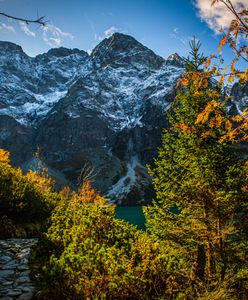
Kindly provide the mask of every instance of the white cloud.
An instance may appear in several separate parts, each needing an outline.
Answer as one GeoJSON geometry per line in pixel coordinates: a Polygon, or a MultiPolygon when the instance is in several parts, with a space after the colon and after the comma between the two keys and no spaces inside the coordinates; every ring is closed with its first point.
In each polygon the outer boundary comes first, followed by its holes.
{"type": "Polygon", "coordinates": [[[186,37],[182,37],[176,34],[172,33],[171,32],[170,37],[171,37],[178,40],[184,45],[185,45],[189,42],[190,38],[186,37]]]}
{"type": "Polygon", "coordinates": [[[58,27],[52,24],[49,24],[44,27],[42,27],[43,31],[42,37],[43,35],[43,39],[49,46],[53,47],[57,47],[61,46],[65,39],[73,40],[74,36],[70,33],[66,32],[64,32],[58,27]]]}
{"type": "Polygon", "coordinates": [[[192,38],[193,37],[187,36],[183,36],[179,34],[179,28],[174,28],[173,31],[173,33],[170,33],[170,37],[178,40],[184,45],[188,44],[189,42],[192,38]]]}
{"type": "Polygon", "coordinates": [[[112,26],[110,27],[104,31],[102,36],[98,36],[98,40],[100,40],[100,41],[106,38],[108,38],[114,34],[114,33],[119,32],[120,32],[120,30],[114,26],[112,26]]]}
{"type": "MultiPolygon", "coordinates": [[[[120,33],[127,34],[128,32],[128,30],[123,30],[114,26],[111,26],[102,33],[102,35],[98,35],[96,32],[94,27],[92,26],[91,26],[93,30],[94,36],[94,38],[98,44],[100,40],[101,42],[103,39],[111,37],[114,33],[118,32],[120,33]]],[[[92,45],[94,46],[92,48],[87,50],[87,52],[89,55],[91,54],[93,49],[94,49],[96,45],[92,45]]],[[[90,23],[90,25],[92,24],[93,26],[93,23],[90,23]]],[[[88,21],[90,22],[89,19],[88,21]]]]}
{"type": "Polygon", "coordinates": [[[0,23],[0,30],[4,30],[14,33],[16,32],[13,26],[5,24],[6,23],[0,23]]]}
{"type": "Polygon", "coordinates": [[[22,21],[19,22],[21,30],[27,35],[33,37],[37,36],[36,35],[35,32],[31,31],[28,27],[27,23],[26,23],[22,21]]]}
{"type": "Polygon", "coordinates": [[[174,28],[173,31],[176,35],[177,34],[179,33],[179,29],[178,28],[174,28]]]}
{"type": "MultiPolygon", "coordinates": [[[[234,18],[233,14],[229,11],[227,7],[222,3],[218,2],[213,6],[211,6],[212,0],[195,0],[195,5],[198,10],[200,18],[205,21],[212,30],[216,33],[220,33],[220,29],[224,29],[229,27],[230,23],[234,18]]],[[[247,0],[232,0],[233,5],[237,11],[241,10],[243,8],[247,7],[247,0]]]]}

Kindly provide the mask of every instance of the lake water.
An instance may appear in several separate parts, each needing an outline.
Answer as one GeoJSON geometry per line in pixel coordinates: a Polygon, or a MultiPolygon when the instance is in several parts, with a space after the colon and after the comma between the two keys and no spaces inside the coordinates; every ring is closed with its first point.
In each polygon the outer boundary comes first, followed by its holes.
{"type": "Polygon", "coordinates": [[[140,229],[145,229],[145,218],[141,206],[118,206],[116,209],[116,218],[125,220],[126,221],[137,226],[140,229]]]}

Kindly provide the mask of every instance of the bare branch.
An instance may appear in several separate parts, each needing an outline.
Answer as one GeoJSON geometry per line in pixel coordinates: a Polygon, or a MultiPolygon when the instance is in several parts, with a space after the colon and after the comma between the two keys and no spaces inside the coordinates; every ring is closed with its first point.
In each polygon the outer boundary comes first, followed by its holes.
{"type": "Polygon", "coordinates": [[[47,22],[48,21],[46,21],[44,16],[40,17],[37,17],[37,19],[29,19],[23,18],[12,16],[2,12],[0,12],[0,15],[14,20],[25,22],[27,24],[33,23],[38,24],[42,26],[46,26],[47,22]]]}
{"type": "Polygon", "coordinates": [[[80,185],[84,182],[87,181],[92,181],[98,174],[98,172],[96,172],[94,167],[90,162],[86,162],[83,166],[80,173],[79,178],[78,176],[78,181],[80,185]]]}

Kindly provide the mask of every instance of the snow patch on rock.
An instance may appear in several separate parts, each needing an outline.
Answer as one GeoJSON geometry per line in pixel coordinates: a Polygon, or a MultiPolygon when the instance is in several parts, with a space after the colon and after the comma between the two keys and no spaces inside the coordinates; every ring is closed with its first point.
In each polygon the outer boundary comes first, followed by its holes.
{"type": "Polygon", "coordinates": [[[36,123],[37,117],[42,117],[46,116],[49,111],[53,108],[54,104],[56,103],[62,98],[66,95],[67,91],[68,90],[64,91],[54,91],[54,92],[42,95],[40,94],[29,93],[35,100],[37,102],[27,102],[21,105],[15,106],[10,105],[10,106],[6,108],[0,109],[0,115],[8,115],[13,117],[20,123],[27,126],[29,125],[33,125],[36,123]]]}
{"type": "Polygon", "coordinates": [[[135,167],[139,164],[138,156],[134,155],[131,159],[129,163],[127,165],[127,171],[125,175],[119,179],[117,183],[113,185],[106,195],[107,198],[110,198],[110,202],[113,202],[118,201],[118,198],[121,199],[131,191],[131,189],[135,184],[137,179],[135,171],[135,167]]]}

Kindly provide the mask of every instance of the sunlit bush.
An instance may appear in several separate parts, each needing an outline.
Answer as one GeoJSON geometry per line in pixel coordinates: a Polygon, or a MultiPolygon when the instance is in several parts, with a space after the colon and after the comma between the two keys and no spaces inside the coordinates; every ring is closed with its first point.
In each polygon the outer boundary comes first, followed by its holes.
{"type": "Polygon", "coordinates": [[[17,236],[26,236],[25,228],[33,234],[37,231],[37,225],[48,217],[52,209],[58,201],[59,195],[52,192],[52,181],[44,170],[38,172],[28,171],[25,176],[20,168],[14,168],[10,165],[9,154],[6,150],[0,149],[0,237],[17,236]],[[32,222],[34,226],[29,226],[32,222]]]}
{"type": "Polygon", "coordinates": [[[81,189],[81,194],[71,193],[66,195],[55,209],[50,219],[50,225],[33,254],[32,262],[34,274],[39,287],[37,295],[42,299],[157,299],[162,297],[179,297],[182,289],[185,289],[185,280],[186,276],[182,267],[183,263],[180,259],[180,255],[164,245],[154,241],[144,232],[137,230],[136,227],[115,218],[115,208],[107,205],[104,199],[97,194],[86,181],[81,189]]]}

